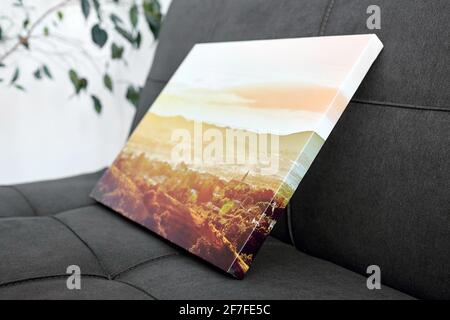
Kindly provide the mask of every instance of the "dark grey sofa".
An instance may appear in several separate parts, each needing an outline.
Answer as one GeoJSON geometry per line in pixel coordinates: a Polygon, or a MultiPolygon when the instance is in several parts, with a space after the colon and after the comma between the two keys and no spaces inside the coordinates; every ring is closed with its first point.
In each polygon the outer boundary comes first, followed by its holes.
{"type": "Polygon", "coordinates": [[[0,187],[0,299],[61,298],[134,299],[373,299],[450,298],[450,155],[449,24],[450,1],[446,0],[334,0],[174,0],[165,21],[156,55],[133,126],[137,124],[195,42],[201,42],[366,33],[366,8],[374,3],[382,8],[381,30],[375,30],[385,47],[303,181],[284,216],[258,255],[247,277],[241,281],[230,278],[93,201],[88,195],[102,172],[53,181],[0,187]],[[366,267],[373,264],[381,266],[382,290],[368,290],[366,286],[366,267]],[[66,285],[66,267],[73,264],[80,266],[82,290],[67,290],[66,285]]]}

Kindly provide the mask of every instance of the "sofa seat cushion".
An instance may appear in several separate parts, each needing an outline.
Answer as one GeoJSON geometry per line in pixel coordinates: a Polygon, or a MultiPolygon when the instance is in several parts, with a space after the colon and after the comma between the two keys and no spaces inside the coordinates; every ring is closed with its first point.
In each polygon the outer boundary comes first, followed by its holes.
{"type": "MultiPolygon", "coordinates": [[[[88,189],[85,175],[60,181],[43,182],[20,187],[32,199],[29,203],[34,204],[39,200],[32,190],[39,192],[64,184],[68,193],[80,192],[78,208],[73,207],[76,203],[70,203],[67,210],[55,212],[24,215],[22,210],[16,217],[11,211],[0,220],[0,299],[86,299],[270,299],[409,299],[409,296],[385,286],[380,290],[371,291],[366,288],[366,279],[362,276],[342,268],[332,263],[309,256],[274,238],[270,238],[263,247],[245,280],[236,280],[194,257],[107,208],[95,203],[87,204],[88,194],[96,179],[92,179],[88,189]],[[67,277],[66,270],[69,265],[78,265],[81,271],[81,290],[68,290],[66,284],[67,277]],[[74,192],[67,184],[70,179],[74,192]],[[80,191],[82,187],[86,189],[83,196],[80,191]]],[[[64,204],[54,204],[48,208],[64,207],[64,204]]],[[[56,187],[50,197],[62,190],[56,187]]],[[[11,188],[7,188],[1,191],[11,192],[11,188]]]]}
{"type": "Polygon", "coordinates": [[[97,172],[42,182],[28,183],[10,186],[0,186],[0,217],[38,216],[49,215],[72,209],[95,204],[95,200],[89,197],[90,192],[95,184],[100,178],[104,171],[103,169],[97,172]]]}
{"type": "Polygon", "coordinates": [[[293,247],[273,237],[269,237],[256,258],[252,268],[243,280],[237,280],[219,272],[203,262],[183,252],[165,259],[160,259],[136,268],[133,272],[121,274],[119,279],[148,291],[155,297],[159,299],[264,299],[359,299],[411,299],[411,297],[383,285],[381,290],[368,290],[366,286],[366,278],[327,261],[315,258],[300,252],[293,247]]]}

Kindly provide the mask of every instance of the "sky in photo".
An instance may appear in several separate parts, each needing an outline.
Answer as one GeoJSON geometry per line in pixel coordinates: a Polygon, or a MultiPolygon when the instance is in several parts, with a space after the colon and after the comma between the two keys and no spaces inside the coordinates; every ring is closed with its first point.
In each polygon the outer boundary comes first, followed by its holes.
{"type": "Polygon", "coordinates": [[[179,68],[150,110],[162,116],[173,116],[180,115],[189,119],[258,132],[268,132],[281,135],[304,131],[315,131],[325,139],[338,119],[339,112],[327,112],[331,109],[344,109],[353,92],[353,86],[348,86],[347,77],[369,43],[371,36],[367,35],[250,41],[238,42],[197,44],[179,68]]]}

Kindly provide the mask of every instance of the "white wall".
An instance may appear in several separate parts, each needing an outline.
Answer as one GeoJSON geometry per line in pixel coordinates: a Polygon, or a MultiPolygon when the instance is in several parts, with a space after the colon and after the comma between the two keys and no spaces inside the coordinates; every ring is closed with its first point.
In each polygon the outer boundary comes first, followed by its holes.
{"type": "MultiPolygon", "coordinates": [[[[149,31],[144,35],[141,50],[137,51],[131,50],[129,44],[125,49],[128,66],[116,62],[108,72],[116,79],[121,79],[121,83],[115,83],[114,94],[110,94],[104,87],[102,81],[105,59],[109,58],[110,50],[109,43],[100,51],[94,47],[90,38],[90,30],[93,20],[85,23],[77,0],[74,5],[64,10],[65,18],[60,27],[54,29],[77,45],[64,45],[50,46],[40,39],[30,43],[38,50],[24,51],[13,55],[6,61],[8,65],[18,65],[21,69],[21,76],[18,82],[28,90],[24,93],[0,82],[0,184],[8,184],[68,176],[97,170],[110,164],[121,148],[126,140],[135,110],[124,98],[124,92],[128,81],[138,85],[143,85],[151,64],[156,45],[149,31]],[[103,103],[102,115],[98,115],[94,112],[90,96],[86,94],[70,97],[73,93],[73,88],[68,78],[67,71],[72,66],[89,79],[90,91],[100,96],[103,103]],[[53,73],[53,80],[34,81],[32,74],[37,64],[46,62],[53,73]],[[84,49],[91,59],[84,57],[80,47],[84,49]]],[[[31,14],[31,19],[59,0],[32,0],[24,3],[31,3],[37,10],[31,14]]],[[[2,3],[0,15],[8,14],[18,20],[20,11],[9,8],[2,3]]],[[[0,70],[0,78],[9,78],[14,69],[0,70]]],[[[163,12],[167,10],[170,0],[162,0],[163,12]]],[[[148,30],[143,19],[139,19],[143,30],[148,30]]],[[[126,45],[126,41],[115,37],[116,42],[126,45]]],[[[5,44],[0,44],[0,53],[6,49],[5,44]]],[[[127,20],[127,11],[120,14],[127,20]]],[[[51,26],[52,16],[47,25],[51,26]]]]}

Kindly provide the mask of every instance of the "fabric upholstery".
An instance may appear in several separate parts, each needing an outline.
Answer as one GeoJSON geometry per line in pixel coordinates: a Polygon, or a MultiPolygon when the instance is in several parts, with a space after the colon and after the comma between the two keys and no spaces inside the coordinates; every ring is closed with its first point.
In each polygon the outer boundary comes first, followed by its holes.
{"type": "MultiPolygon", "coordinates": [[[[269,239],[256,259],[252,269],[244,281],[236,280],[185,252],[107,208],[97,203],[47,216],[34,217],[0,218],[0,299],[200,299],[315,299],[412,299],[407,295],[385,286],[380,290],[369,291],[366,287],[366,278],[331,263],[303,254],[291,246],[273,238],[269,239]],[[66,267],[75,264],[81,268],[81,290],[68,290],[66,286],[66,267]]],[[[80,180],[72,178],[74,189],[80,180]]],[[[42,182],[42,188],[48,183],[42,182]]]]}
{"type": "Polygon", "coordinates": [[[183,253],[158,260],[153,263],[143,265],[131,273],[124,274],[120,277],[123,281],[130,282],[150,292],[159,299],[305,299],[411,299],[404,294],[386,287],[379,290],[368,290],[366,286],[366,278],[320,259],[314,258],[298,251],[292,247],[270,236],[244,280],[237,280],[212,269],[201,261],[183,253]]]}
{"type": "Polygon", "coordinates": [[[63,211],[94,204],[96,201],[89,197],[89,194],[92,189],[94,184],[99,180],[104,170],[94,173],[61,179],[47,181],[43,184],[39,182],[23,184],[11,186],[0,186],[0,217],[36,216],[49,215],[63,211]]]}
{"type": "MultiPolygon", "coordinates": [[[[297,248],[306,252],[335,262],[352,270],[363,273],[369,264],[380,265],[385,283],[420,298],[450,298],[450,160],[450,92],[449,88],[450,60],[450,34],[447,22],[450,2],[445,0],[431,1],[394,1],[384,0],[375,2],[381,9],[381,30],[375,31],[384,44],[382,52],[356,94],[354,100],[346,111],[292,200],[292,227],[297,248]]],[[[330,2],[330,15],[322,31],[323,35],[367,33],[363,13],[373,1],[336,1],[330,2]]]]}
{"type": "Polygon", "coordinates": [[[450,199],[449,195],[450,185],[450,149],[444,146],[450,146],[450,113],[374,106],[369,104],[351,103],[331,135],[291,200],[293,233],[297,249],[331,261],[363,274],[368,265],[376,264],[380,266],[385,283],[416,296],[426,298],[450,298],[450,199]]]}
{"type": "Polygon", "coordinates": [[[366,0],[338,0],[310,1],[306,0],[258,1],[221,0],[205,1],[174,1],[161,34],[161,41],[143,93],[144,99],[138,110],[134,125],[138,123],[160,91],[195,43],[200,42],[261,39],[365,33],[375,32],[385,45],[383,50],[292,199],[288,214],[284,215],[273,231],[273,235],[286,242],[294,242],[298,249],[334,262],[364,275],[368,265],[376,264],[381,267],[384,283],[421,298],[450,298],[450,245],[450,140],[450,105],[448,79],[450,73],[449,34],[447,19],[450,3],[446,0],[404,0],[398,1],[382,0],[375,2],[381,9],[381,30],[368,30],[366,26],[367,8],[374,1],[366,0]],[[200,5],[194,9],[192,2],[200,5]]]}
{"type": "Polygon", "coordinates": [[[362,0],[358,1],[334,0],[332,7],[322,34],[326,36],[332,35],[368,33],[365,22],[367,15],[363,14],[369,5],[376,4],[381,8],[381,30],[373,30],[384,43],[384,48],[377,60],[356,94],[355,98],[367,101],[376,101],[385,104],[394,104],[425,108],[450,110],[450,92],[448,84],[448,76],[450,72],[450,31],[448,25],[448,12],[450,12],[450,2],[446,0],[427,1],[423,0],[402,0],[398,1],[384,0],[362,0]]]}
{"type": "Polygon", "coordinates": [[[86,299],[91,300],[95,299],[108,300],[154,300],[154,298],[147,293],[126,283],[117,280],[112,281],[100,276],[84,275],[82,279],[81,290],[68,290],[66,286],[66,281],[67,275],[59,276],[33,280],[7,285],[0,287],[0,299],[5,300],[17,299],[26,300],[65,300],[69,299],[78,300],[82,300],[86,299]]]}

